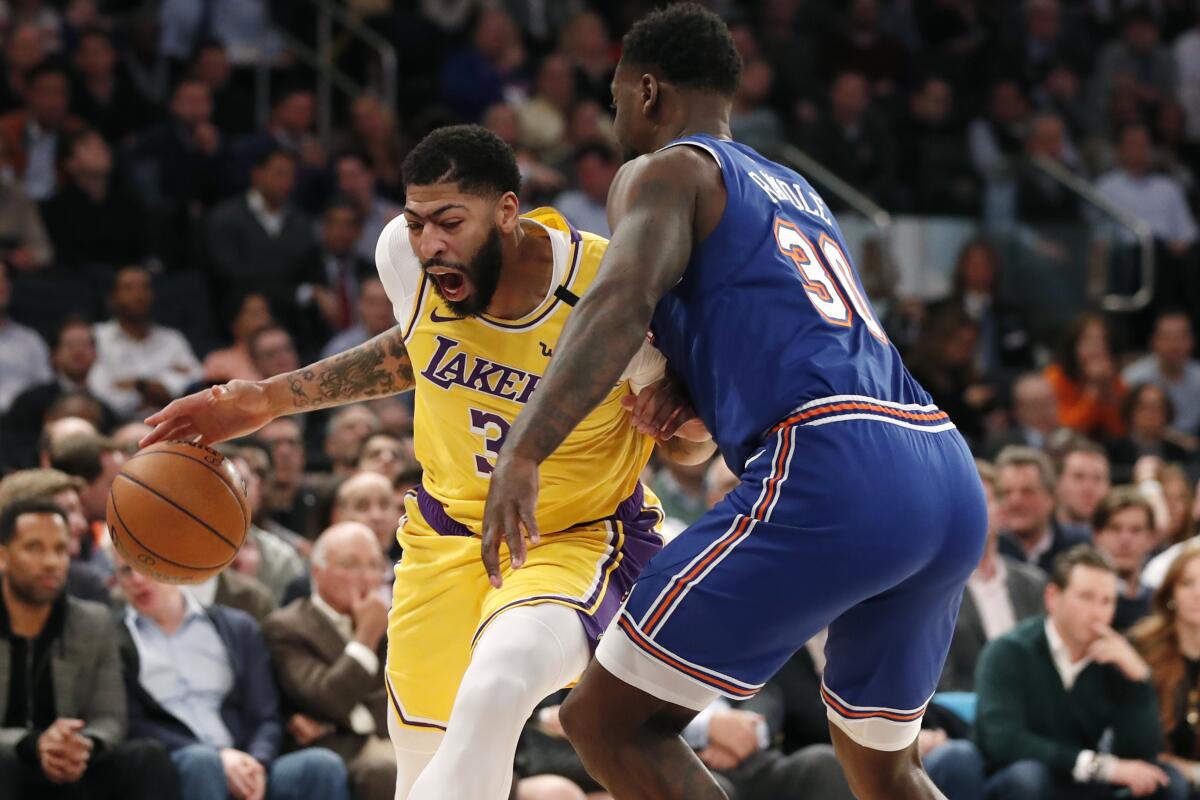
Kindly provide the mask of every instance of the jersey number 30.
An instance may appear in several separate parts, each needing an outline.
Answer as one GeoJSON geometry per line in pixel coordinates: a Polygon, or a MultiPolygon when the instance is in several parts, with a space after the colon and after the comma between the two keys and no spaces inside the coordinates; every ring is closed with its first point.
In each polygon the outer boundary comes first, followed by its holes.
{"type": "Polygon", "coordinates": [[[856,311],[872,335],[882,342],[888,341],[884,331],[859,288],[848,259],[836,241],[822,233],[819,239],[819,248],[793,223],[777,216],[774,229],[777,245],[781,253],[792,261],[800,276],[804,290],[818,313],[830,324],[850,328],[856,311]]]}

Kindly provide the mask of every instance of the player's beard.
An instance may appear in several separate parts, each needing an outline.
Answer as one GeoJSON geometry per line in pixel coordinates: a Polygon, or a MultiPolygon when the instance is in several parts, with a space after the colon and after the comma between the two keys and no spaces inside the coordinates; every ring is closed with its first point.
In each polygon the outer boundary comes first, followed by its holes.
{"type": "Polygon", "coordinates": [[[452,301],[445,298],[437,281],[433,281],[435,290],[452,313],[462,317],[478,316],[486,311],[497,289],[502,270],[503,254],[500,233],[498,227],[493,227],[475,255],[465,264],[451,263],[435,258],[423,263],[422,268],[437,266],[447,266],[461,269],[472,283],[473,291],[465,299],[452,301]]]}

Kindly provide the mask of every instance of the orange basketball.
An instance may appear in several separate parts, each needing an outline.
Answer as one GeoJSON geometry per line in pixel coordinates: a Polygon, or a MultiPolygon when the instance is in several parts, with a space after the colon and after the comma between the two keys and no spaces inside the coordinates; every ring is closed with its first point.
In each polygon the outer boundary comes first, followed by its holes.
{"type": "Polygon", "coordinates": [[[198,584],[225,568],[234,558],[245,539],[251,518],[243,483],[235,467],[219,453],[205,446],[176,441],[154,444],[129,458],[115,479],[107,502],[107,522],[114,547],[130,565],[143,574],[158,581],[180,584],[198,584]]]}

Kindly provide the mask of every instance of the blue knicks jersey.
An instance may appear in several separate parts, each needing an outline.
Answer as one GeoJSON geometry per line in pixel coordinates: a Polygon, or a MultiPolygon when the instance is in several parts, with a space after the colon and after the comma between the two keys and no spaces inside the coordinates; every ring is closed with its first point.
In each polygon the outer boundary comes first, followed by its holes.
{"type": "Polygon", "coordinates": [[[929,396],[909,374],[873,312],[852,265],[840,230],[820,196],[801,175],[765,158],[745,145],[700,134],[672,141],[667,147],[687,144],[707,150],[719,163],[729,199],[717,228],[695,247],[681,281],[659,301],[651,323],[656,345],[688,387],[695,408],[711,432],[727,464],[737,474],[771,428],[811,404],[847,414],[877,413],[897,419],[910,418],[925,428],[932,404],[929,396]]]}

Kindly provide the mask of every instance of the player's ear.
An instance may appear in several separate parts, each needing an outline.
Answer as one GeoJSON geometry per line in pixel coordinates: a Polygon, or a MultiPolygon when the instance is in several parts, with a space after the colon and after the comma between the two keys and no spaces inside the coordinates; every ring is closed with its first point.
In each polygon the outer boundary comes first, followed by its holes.
{"type": "Polygon", "coordinates": [[[640,92],[644,115],[648,118],[653,116],[658,104],[660,92],[660,85],[658,79],[652,74],[646,73],[641,76],[640,92]]]}
{"type": "Polygon", "coordinates": [[[504,192],[497,203],[496,210],[496,224],[504,234],[512,233],[519,224],[520,204],[519,200],[513,192],[504,192]]]}

